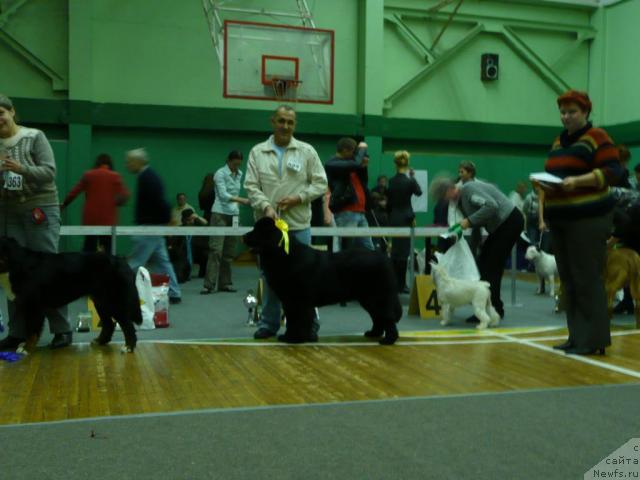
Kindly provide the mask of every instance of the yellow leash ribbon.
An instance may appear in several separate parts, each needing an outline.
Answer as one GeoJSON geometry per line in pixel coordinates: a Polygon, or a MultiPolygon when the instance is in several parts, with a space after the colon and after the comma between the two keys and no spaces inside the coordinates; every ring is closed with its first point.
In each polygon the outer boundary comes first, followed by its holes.
{"type": "Polygon", "coordinates": [[[4,291],[8,299],[12,301],[15,300],[15,295],[12,290],[11,284],[9,280],[9,276],[8,272],[0,274],[0,286],[4,291]]]}
{"type": "Polygon", "coordinates": [[[282,245],[284,242],[284,249],[286,254],[289,254],[289,236],[288,232],[289,228],[287,223],[282,219],[280,218],[276,220],[275,225],[282,233],[282,238],[279,243],[278,246],[282,245]]]}

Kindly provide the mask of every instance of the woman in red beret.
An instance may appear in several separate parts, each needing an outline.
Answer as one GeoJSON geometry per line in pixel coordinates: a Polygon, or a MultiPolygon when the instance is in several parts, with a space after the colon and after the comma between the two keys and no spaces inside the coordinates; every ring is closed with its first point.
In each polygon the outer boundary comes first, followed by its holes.
{"type": "Polygon", "coordinates": [[[606,346],[611,344],[606,296],[603,277],[606,258],[606,242],[611,232],[614,201],[609,187],[620,179],[622,172],[617,150],[608,134],[602,129],[593,127],[589,119],[592,107],[590,99],[585,92],[571,90],[558,97],[557,101],[564,130],[554,141],[545,164],[545,171],[562,179],[558,184],[539,183],[544,192],[544,204],[545,220],[552,231],[552,243],[563,288],[569,334],[568,341],[554,347],[567,353],[581,355],[604,354],[606,346]]]}

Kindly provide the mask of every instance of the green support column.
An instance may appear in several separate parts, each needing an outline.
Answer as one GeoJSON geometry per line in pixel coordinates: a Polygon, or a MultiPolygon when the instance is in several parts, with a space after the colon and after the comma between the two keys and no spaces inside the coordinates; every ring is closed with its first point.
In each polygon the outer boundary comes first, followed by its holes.
{"type": "MultiPolygon", "coordinates": [[[[91,154],[92,140],[92,126],[89,124],[82,124],[70,123],[68,127],[69,128],[68,143],[68,153],[66,169],[58,173],[65,176],[65,181],[59,183],[63,186],[64,191],[59,192],[61,202],[81,176],[83,173],[93,165],[93,159],[91,154]]],[[[81,225],[81,213],[84,200],[80,195],[63,213],[63,223],[67,225],[81,225]]],[[[82,243],[82,237],[64,237],[61,246],[66,250],[80,250],[82,243]]]]}
{"type": "Polygon", "coordinates": [[[381,125],[383,111],[384,85],[382,79],[384,75],[383,57],[384,45],[384,0],[360,0],[360,30],[359,39],[360,65],[358,82],[359,88],[359,108],[364,120],[363,130],[370,154],[369,170],[372,181],[381,171],[382,146],[381,125]]]}
{"type": "Polygon", "coordinates": [[[92,101],[92,76],[93,66],[91,58],[92,46],[92,8],[93,0],[68,0],[69,30],[69,100],[92,101]]]}
{"type": "Polygon", "coordinates": [[[368,150],[370,154],[369,173],[369,179],[370,187],[374,186],[377,177],[381,174],[392,171],[392,166],[384,164],[384,160],[382,138],[381,136],[371,136],[367,135],[364,140],[368,145],[368,150]]]}
{"type": "MultiPolygon", "coordinates": [[[[91,113],[92,87],[91,36],[92,28],[92,1],[82,0],[69,0],[69,99],[68,152],[66,168],[59,173],[65,176],[65,181],[60,184],[65,186],[65,191],[60,192],[61,201],[84,172],[93,165],[92,150],[92,118],[91,113]]],[[[83,199],[79,197],[63,214],[64,223],[70,225],[80,224],[83,199]]],[[[61,246],[67,249],[76,250],[81,248],[82,237],[65,238],[61,246]]]]}
{"type": "Polygon", "coordinates": [[[595,124],[601,126],[607,124],[608,121],[606,109],[606,94],[607,90],[606,86],[606,75],[602,72],[607,72],[607,57],[606,53],[607,39],[606,22],[607,8],[601,8],[591,16],[591,25],[599,31],[591,45],[589,56],[590,56],[588,83],[588,91],[594,106],[594,110],[591,117],[595,124]]]}

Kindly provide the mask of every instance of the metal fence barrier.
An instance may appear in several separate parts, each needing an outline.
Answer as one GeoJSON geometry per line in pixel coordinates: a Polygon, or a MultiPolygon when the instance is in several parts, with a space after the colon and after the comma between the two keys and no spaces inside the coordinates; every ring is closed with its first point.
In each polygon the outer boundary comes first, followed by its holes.
{"type": "MultiPolygon", "coordinates": [[[[62,226],[60,234],[64,236],[99,235],[112,237],[112,254],[116,254],[116,236],[240,236],[250,231],[252,227],[235,226],[229,227],[221,227],[199,226],[194,227],[180,226],[62,226]]],[[[437,237],[449,230],[445,227],[311,227],[311,237],[331,237],[335,239],[343,237],[359,237],[368,236],[373,237],[410,238],[410,252],[415,252],[415,238],[437,237]]],[[[511,304],[516,306],[516,249],[514,245],[511,257],[511,304]]],[[[409,269],[411,285],[413,285],[415,275],[413,258],[409,263],[409,269]]]]}

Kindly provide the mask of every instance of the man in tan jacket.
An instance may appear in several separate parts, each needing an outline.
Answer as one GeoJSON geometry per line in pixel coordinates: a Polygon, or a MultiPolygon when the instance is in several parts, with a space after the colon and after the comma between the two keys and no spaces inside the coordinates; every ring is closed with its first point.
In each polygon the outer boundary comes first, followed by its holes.
{"type": "MultiPolygon", "coordinates": [[[[244,186],[249,198],[256,219],[265,216],[274,218],[281,217],[289,226],[289,234],[302,243],[310,244],[311,201],[323,195],[327,189],[327,180],[324,168],[315,149],[310,145],[293,137],[296,125],[296,113],[291,107],[283,105],[278,107],[271,118],[273,133],[267,140],[254,146],[249,155],[244,186]]],[[[280,301],[265,282],[262,313],[254,339],[265,339],[276,335],[280,326],[280,301]]],[[[318,320],[314,324],[313,337],[317,338],[318,320]]]]}

